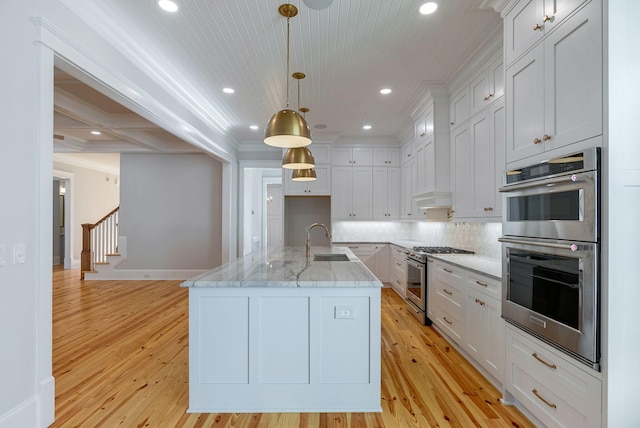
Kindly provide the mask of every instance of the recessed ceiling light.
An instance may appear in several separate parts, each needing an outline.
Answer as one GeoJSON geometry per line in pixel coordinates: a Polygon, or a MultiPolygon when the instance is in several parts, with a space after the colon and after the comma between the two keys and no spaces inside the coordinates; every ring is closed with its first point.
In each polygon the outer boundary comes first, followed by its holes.
{"type": "Polygon", "coordinates": [[[389,88],[385,88],[380,90],[380,93],[385,95],[388,94],[389,94],[393,91],[389,88]]]}
{"type": "Polygon", "coordinates": [[[159,0],[158,3],[159,7],[168,12],[175,12],[179,9],[176,3],[170,0],[159,0]]]}
{"type": "Polygon", "coordinates": [[[419,10],[421,14],[425,15],[434,13],[437,10],[438,6],[436,2],[426,2],[421,6],[419,10]]]}
{"type": "Polygon", "coordinates": [[[223,92],[227,93],[228,94],[232,94],[236,91],[232,88],[226,87],[227,88],[223,88],[223,92]]]}
{"type": "Polygon", "coordinates": [[[97,135],[101,135],[101,132],[96,130],[94,130],[90,132],[92,133],[90,134],[97,135]]]}
{"type": "Polygon", "coordinates": [[[369,130],[373,127],[370,125],[364,125],[363,128],[365,130],[369,130]]]}
{"type": "Polygon", "coordinates": [[[251,124],[250,129],[254,130],[258,130],[260,128],[256,125],[252,125],[251,124]]]}

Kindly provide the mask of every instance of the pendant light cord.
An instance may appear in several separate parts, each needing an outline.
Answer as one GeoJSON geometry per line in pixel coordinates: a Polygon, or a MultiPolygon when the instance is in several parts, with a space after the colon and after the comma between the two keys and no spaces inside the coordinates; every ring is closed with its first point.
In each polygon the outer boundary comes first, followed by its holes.
{"type": "Polygon", "coordinates": [[[286,82],[286,107],[288,110],[289,106],[289,81],[290,59],[290,17],[287,17],[287,59],[286,82]]]}

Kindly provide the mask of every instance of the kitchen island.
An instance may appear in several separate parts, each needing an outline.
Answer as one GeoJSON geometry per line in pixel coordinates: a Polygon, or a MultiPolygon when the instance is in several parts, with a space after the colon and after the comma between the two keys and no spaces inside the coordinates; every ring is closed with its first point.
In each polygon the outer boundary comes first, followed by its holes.
{"type": "Polygon", "coordinates": [[[189,413],[286,412],[380,412],[380,293],[382,284],[347,247],[312,247],[312,257],[306,259],[304,248],[284,247],[267,252],[255,252],[183,282],[182,287],[189,287],[189,413]],[[314,254],[321,254],[326,259],[332,259],[331,254],[344,254],[345,261],[314,261],[314,254]]]}

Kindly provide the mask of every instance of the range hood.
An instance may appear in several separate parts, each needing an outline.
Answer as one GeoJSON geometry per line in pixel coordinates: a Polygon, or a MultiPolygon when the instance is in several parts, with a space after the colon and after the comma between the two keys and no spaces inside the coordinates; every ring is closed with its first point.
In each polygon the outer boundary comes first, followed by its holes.
{"type": "Polygon", "coordinates": [[[413,202],[419,209],[442,208],[450,208],[452,205],[452,192],[433,192],[414,196],[413,198],[413,202]]]}

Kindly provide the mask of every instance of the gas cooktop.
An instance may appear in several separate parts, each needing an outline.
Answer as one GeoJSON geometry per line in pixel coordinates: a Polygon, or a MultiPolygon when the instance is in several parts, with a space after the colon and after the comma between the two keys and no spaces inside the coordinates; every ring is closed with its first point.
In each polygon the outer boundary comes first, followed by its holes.
{"type": "Polygon", "coordinates": [[[414,246],[413,249],[414,251],[423,253],[432,254],[474,254],[474,252],[468,250],[460,249],[449,247],[427,246],[414,246]]]}

